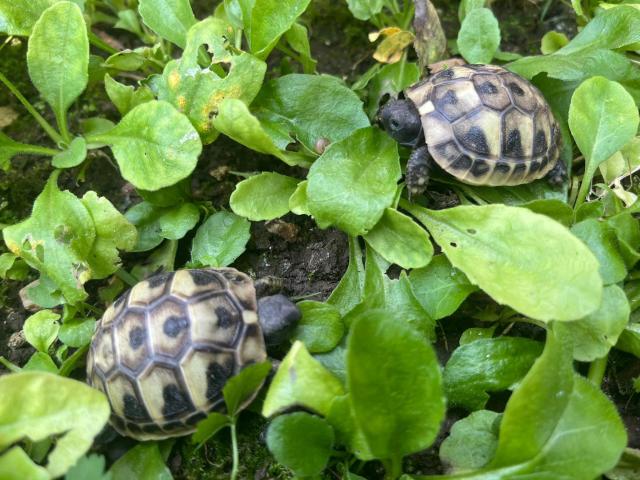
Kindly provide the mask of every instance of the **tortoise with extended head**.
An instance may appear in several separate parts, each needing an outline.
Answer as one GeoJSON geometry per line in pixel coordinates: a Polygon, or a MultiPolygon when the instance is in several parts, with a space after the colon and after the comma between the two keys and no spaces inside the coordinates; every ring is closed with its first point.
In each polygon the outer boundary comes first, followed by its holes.
{"type": "Polygon", "coordinates": [[[475,185],[519,185],[547,176],[551,183],[560,184],[566,179],[566,166],[559,159],[561,140],[560,130],[548,104],[539,90],[525,79],[501,67],[490,65],[465,65],[448,68],[407,89],[405,99],[389,102],[381,109],[380,116],[384,129],[400,144],[414,148],[407,165],[406,183],[410,196],[424,192],[433,163],[463,182],[475,185]]]}
{"type": "Polygon", "coordinates": [[[98,324],[87,359],[88,383],[106,393],[112,408],[111,423],[119,433],[141,440],[157,439],[193,433],[196,424],[210,412],[224,410],[222,391],[226,381],[246,366],[266,359],[265,339],[268,345],[280,343],[290,332],[300,318],[299,308],[282,295],[267,296],[257,300],[254,284],[250,277],[232,268],[186,270],[157,274],[137,284],[109,307],[98,324]]]}

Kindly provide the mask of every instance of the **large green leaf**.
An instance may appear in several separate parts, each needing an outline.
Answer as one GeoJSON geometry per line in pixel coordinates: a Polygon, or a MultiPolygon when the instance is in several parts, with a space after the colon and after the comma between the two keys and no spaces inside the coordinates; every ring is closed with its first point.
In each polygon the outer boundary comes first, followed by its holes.
{"type": "Polygon", "coordinates": [[[112,480],[128,480],[133,479],[156,480],[173,480],[170,470],[166,466],[161,455],[158,443],[152,442],[145,442],[136,446],[131,449],[114,463],[109,471],[112,476],[112,480]]]}
{"type": "Polygon", "coordinates": [[[61,122],[69,106],[84,90],[88,81],[89,45],[87,34],[87,28],[81,10],[76,4],[65,1],[55,4],[47,9],[36,23],[29,41],[27,56],[29,74],[33,83],[46,101],[51,105],[59,122],[61,122]]]}
{"type": "Polygon", "coordinates": [[[315,151],[318,140],[323,139],[331,143],[339,141],[350,135],[355,130],[369,126],[369,121],[363,110],[361,99],[334,76],[291,74],[273,80],[265,85],[253,105],[256,115],[270,131],[281,133],[277,143],[279,148],[285,149],[288,144],[298,140],[310,151],[315,151]]]}
{"type": "Polygon", "coordinates": [[[265,59],[278,42],[279,38],[289,30],[298,18],[306,9],[311,0],[239,0],[242,10],[245,33],[252,53],[261,59],[265,59]]]}
{"type": "Polygon", "coordinates": [[[230,212],[220,211],[209,217],[198,229],[194,238],[191,253],[192,262],[205,266],[216,267],[222,267],[230,265],[239,256],[244,252],[246,245],[250,238],[250,222],[243,218],[230,212]]]}
{"type": "Polygon", "coordinates": [[[608,223],[591,218],[577,223],[571,227],[571,232],[583,241],[591,250],[598,260],[600,265],[599,272],[605,285],[617,283],[623,280],[627,276],[627,271],[625,263],[619,248],[619,243],[614,230],[608,223]]]}
{"type": "Polygon", "coordinates": [[[45,10],[58,0],[33,0],[22,2],[17,2],[13,0],[0,0],[0,32],[9,35],[15,35],[26,36],[30,34],[33,26],[45,10]]]}
{"type": "Polygon", "coordinates": [[[453,353],[446,365],[443,375],[443,380],[449,403],[453,405],[458,405],[473,411],[484,408],[489,398],[488,392],[496,392],[513,388],[526,374],[542,350],[542,345],[538,342],[526,338],[508,337],[479,339],[458,347],[453,353]]]}
{"type": "Polygon", "coordinates": [[[330,425],[322,418],[302,412],[279,416],[270,423],[267,435],[267,445],[277,461],[288,467],[299,477],[307,477],[321,474],[327,464],[332,452],[334,433],[330,425]]]}
{"type": "Polygon", "coordinates": [[[138,10],[146,26],[162,37],[179,46],[184,49],[186,42],[186,35],[189,28],[196,23],[196,19],[191,8],[189,0],[140,0],[138,3],[138,10]]]}
{"type": "Polygon", "coordinates": [[[100,142],[110,145],[120,168],[122,176],[136,187],[151,191],[172,185],[188,176],[194,169],[202,149],[202,144],[196,131],[187,118],[165,101],[150,101],[137,106],[132,110],[111,131],[87,137],[89,141],[100,142]]]}
{"type": "Polygon", "coordinates": [[[500,31],[498,22],[492,11],[486,8],[475,8],[468,12],[463,21],[458,35],[457,44],[461,54],[470,63],[490,63],[498,49],[500,42],[500,31]]]}
{"type": "Polygon", "coordinates": [[[102,429],[109,417],[110,411],[109,404],[104,394],[81,382],[46,373],[34,372],[23,372],[0,377],[0,451],[25,437],[36,443],[53,435],[58,436],[53,450],[49,453],[46,468],[52,478],[62,475],[91,447],[94,438],[102,429]]]}
{"type": "Polygon", "coordinates": [[[445,413],[445,406],[440,369],[434,352],[426,339],[411,327],[399,320],[391,311],[373,310],[363,314],[353,323],[348,341],[347,365],[348,373],[347,381],[355,423],[362,432],[371,451],[376,458],[398,462],[402,456],[424,449],[432,443],[438,432],[445,413]]]}
{"type": "Polygon", "coordinates": [[[211,143],[217,138],[218,132],[213,126],[213,118],[219,114],[219,105],[227,98],[239,99],[247,105],[251,103],[260,90],[267,64],[246,52],[232,52],[225,49],[228,33],[228,25],[220,19],[211,17],[192,26],[187,34],[186,49],[180,60],[169,62],[164,69],[162,80],[159,84],[158,99],[168,101],[189,118],[205,144],[211,143]],[[213,63],[224,63],[228,65],[228,73],[222,77],[209,68],[202,69],[198,62],[200,48],[205,44],[213,54],[213,63]]]}
{"type": "Polygon", "coordinates": [[[396,183],[400,176],[400,168],[396,142],[383,132],[374,128],[365,128],[354,132],[351,136],[329,146],[320,158],[315,161],[308,174],[307,196],[309,209],[319,225],[324,228],[334,225],[352,235],[361,235],[366,233],[378,222],[387,207],[391,206],[396,192],[396,183]]]}
{"type": "Polygon", "coordinates": [[[265,172],[249,178],[238,183],[230,198],[230,205],[235,213],[252,221],[269,220],[280,217],[289,212],[289,199],[296,189],[299,180],[273,172],[265,172]]]}
{"type": "Polygon", "coordinates": [[[33,462],[29,456],[25,453],[23,449],[18,446],[14,446],[5,452],[0,457],[0,477],[4,480],[22,480],[26,479],[33,480],[49,480],[50,476],[47,470],[33,462]]]}
{"type": "Polygon", "coordinates": [[[345,327],[339,311],[335,307],[328,303],[323,303],[315,301],[302,301],[297,304],[301,311],[302,316],[294,334],[294,338],[302,342],[310,353],[315,353],[328,352],[335,348],[342,339],[345,332],[345,327]]]}
{"type": "Polygon", "coordinates": [[[476,284],[501,304],[505,304],[526,315],[542,321],[559,320],[575,320],[589,314],[599,307],[602,295],[602,280],[598,272],[599,263],[589,249],[563,226],[543,215],[534,213],[526,209],[502,205],[462,206],[439,211],[431,211],[402,201],[402,206],[424,224],[453,265],[463,271],[472,283],[476,284]]]}
{"type": "Polygon", "coordinates": [[[584,201],[588,193],[591,180],[599,165],[619,150],[636,135],[640,119],[637,108],[631,96],[619,83],[608,80],[603,77],[593,77],[581,84],[574,92],[569,110],[569,127],[578,147],[585,157],[585,171],[578,196],[578,202],[584,201]]]}
{"type": "Polygon", "coordinates": [[[25,338],[35,349],[46,354],[49,348],[56,338],[60,327],[59,321],[60,315],[50,310],[45,309],[37,312],[26,319],[23,328],[25,338]]]}

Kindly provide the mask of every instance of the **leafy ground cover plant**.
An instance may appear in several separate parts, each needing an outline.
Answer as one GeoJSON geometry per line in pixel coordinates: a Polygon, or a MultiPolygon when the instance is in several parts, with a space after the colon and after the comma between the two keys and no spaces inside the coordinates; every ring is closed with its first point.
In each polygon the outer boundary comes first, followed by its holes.
{"type": "MultiPolygon", "coordinates": [[[[330,7],[319,0],[235,0],[192,2],[185,0],[39,0],[22,4],[0,0],[0,81],[30,128],[14,129],[14,108],[0,109],[0,163],[9,200],[0,202],[0,219],[5,247],[0,257],[0,303],[8,318],[18,318],[0,360],[9,373],[0,377],[0,478],[254,478],[401,478],[636,478],[640,465],[638,382],[640,229],[637,198],[640,11],[636,3],[572,2],[572,9],[543,1],[534,11],[545,33],[531,49],[507,40],[514,26],[502,18],[500,1],[464,0],[454,6],[420,0],[349,0],[330,7]],[[272,380],[248,413],[239,416],[237,405],[267,377],[269,364],[254,365],[229,381],[224,391],[227,414],[214,413],[200,423],[193,438],[125,446],[100,431],[109,417],[106,398],[83,384],[83,361],[98,317],[125,288],[159,270],[244,264],[254,274],[280,273],[304,314],[290,345],[278,352],[272,380]],[[515,187],[469,186],[436,172],[426,195],[408,200],[402,179],[408,153],[377,126],[379,106],[431,71],[453,64],[452,55],[467,62],[498,63],[532,81],[544,94],[562,128],[564,161],[572,174],[564,189],[554,189],[543,181],[515,187]],[[314,31],[335,28],[335,24],[347,25],[336,38],[363,58],[348,62],[343,76],[330,75],[316,52],[327,62],[347,56],[349,51],[314,41],[314,31]],[[37,165],[43,180],[21,212],[15,201],[25,165],[37,165]],[[552,11],[576,23],[579,31],[546,28],[552,11]],[[331,264],[327,278],[313,278],[331,264]]],[[[523,24],[534,7],[523,2],[509,21],[523,24]]]]}

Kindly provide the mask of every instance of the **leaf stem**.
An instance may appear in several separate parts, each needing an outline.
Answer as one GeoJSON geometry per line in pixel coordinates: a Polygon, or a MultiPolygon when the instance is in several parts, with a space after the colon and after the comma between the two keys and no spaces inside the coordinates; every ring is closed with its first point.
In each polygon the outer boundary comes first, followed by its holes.
{"type": "Polygon", "coordinates": [[[15,145],[16,149],[20,153],[33,154],[37,155],[52,156],[56,155],[61,152],[59,150],[53,149],[36,145],[19,143],[15,145]]]}
{"type": "Polygon", "coordinates": [[[99,37],[93,32],[89,30],[88,34],[90,43],[96,47],[112,55],[120,52],[118,50],[107,43],[99,37]]]}
{"type": "Polygon", "coordinates": [[[115,273],[116,277],[123,281],[123,282],[132,287],[139,283],[139,280],[131,274],[122,268],[119,268],[115,273]]]}
{"type": "Polygon", "coordinates": [[[395,480],[399,478],[402,474],[402,457],[395,457],[383,462],[386,471],[385,476],[385,480],[395,480]]]}
{"type": "Polygon", "coordinates": [[[71,144],[71,136],[68,128],[67,117],[67,111],[55,112],[56,120],[60,133],[66,144],[71,144]]]}
{"type": "Polygon", "coordinates": [[[584,176],[579,189],[574,207],[576,209],[585,202],[591,185],[591,179],[587,177],[586,172],[584,176]]]}
{"type": "Polygon", "coordinates": [[[35,119],[53,141],[57,144],[65,143],[62,137],[42,116],[30,103],[7,77],[0,72],[0,80],[9,90],[22,104],[25,108],[35,119]]]}
{"type": "Polygon", "coordinates": [[[238,476],[239,460],[238,445],[236,427],[236,417],[230,417],[230,428],[232,444],[232,453],[233,465],[230,480],[236,480],[238,476]]]}
{"type": "Polygon", "coordinates": [[[592,362],[591,362],[588,373],[588,378],[595,386],[600,386],[603,380],[607,365],[608,361],[608,355],[605,355],[604,357],[596,359],[592,362]]]}

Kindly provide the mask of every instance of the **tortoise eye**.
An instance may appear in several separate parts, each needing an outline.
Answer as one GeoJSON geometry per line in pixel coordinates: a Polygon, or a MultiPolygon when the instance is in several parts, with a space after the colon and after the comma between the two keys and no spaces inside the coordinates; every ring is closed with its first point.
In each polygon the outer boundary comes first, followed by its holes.
{"type": "Polygon", "coordinates": [[[399,123],[398,121],[394,119],[395,120],[391,120],[390,125],[393,129],[397,129],[399,127],[399,123]]]}

